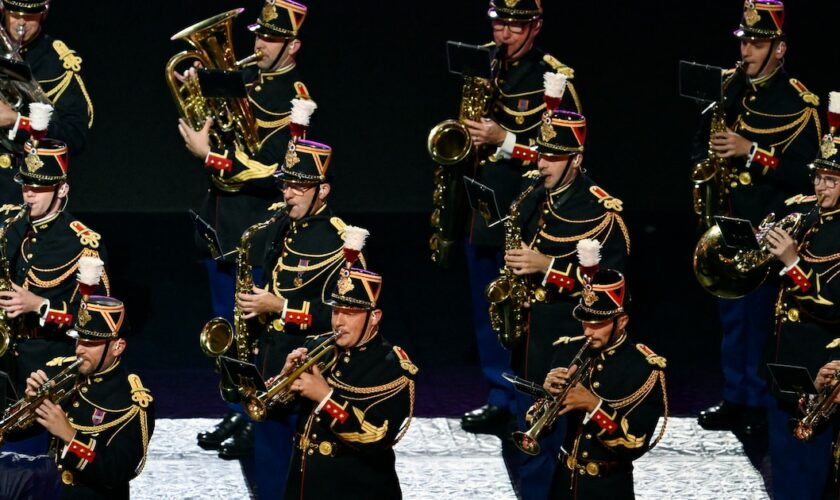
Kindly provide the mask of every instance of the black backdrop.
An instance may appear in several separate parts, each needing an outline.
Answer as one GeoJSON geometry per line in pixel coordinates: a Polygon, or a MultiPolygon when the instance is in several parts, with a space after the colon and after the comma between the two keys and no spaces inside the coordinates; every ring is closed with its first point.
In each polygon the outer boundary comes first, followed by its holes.
{"type": "MultiPolygon", "coordinates": [[[[334,146],[335,206],[341,212],[421,212],[430,210],[431,164],[425,152],[425,138],[431,125],[456,114],[459,82],[446,73],[444,43],[450,39],[477,43],[489,39],[485,0],[369,1],[310,0],[300,64],[318,106],[310,137],[334,146]]],[[[739,0],[709,2],[568,0],[563,2],[545,1],[546,15],[540,45],[576,70],[576,82],[590,126],[587,164],[596,179],[630,209],[679,210],[688,209],[686,148],[695,123],[695,106],[677,97],[676,71],[679,58],[719,65],[732,65],[738,58],[738,43],[730,34],[737,25],[742,4],[739,0]]],[[[95,105],[96,117],[87,152],[73,166],[73,208],[89,211],[181,211],[198,204],[206,184],[199,163],[186,153],[176,129],[177,114],[162,76],[167,59],[187,44],[168,40],[173,33],[205,17],[239,6],[247,7],[234,26],[237,55],[244,58],[254,42],[245,27],[257,17],[261,3],[212,0],[148,0],[140,2],[103,2],[99,0],[55,0],[46,30],[66,40],[84,59],[83,68],[95,105]]],[[[828,91],[840,87],[840,73],[834,36],[840,5],[836,0],[788,1],[789,71],[824,99],[828,91]]]]}

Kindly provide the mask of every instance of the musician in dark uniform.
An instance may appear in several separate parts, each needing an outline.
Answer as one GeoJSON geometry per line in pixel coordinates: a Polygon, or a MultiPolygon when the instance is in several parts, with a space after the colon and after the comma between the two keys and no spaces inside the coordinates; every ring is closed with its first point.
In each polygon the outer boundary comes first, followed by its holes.
{"type": "MultiPolygon", "coordinates": [[[[803,233],[792,235],[779,228],[772,229],[767,238],[770,252],[783,264],[782,292],[776,307],[776,328],[770,344],[768,362],[805,367],[815,375],[826,362],[840,358],[840,281],[837,274],[840,263],[840,147],[840,139],[832,136],[840,124],[840,93],[831,93],[837,111],[833,117],[832,133],[825,136],[816,159],[811,164],[814,196],[799,195],[788,200],[792,210],[806,215],[803,233]],[[818,206],[816,197],[824,197],[818,206]]],[[[798,411],[796,397],[778,392],[774,385],[773,400],[768,404],[769,444],[773,478],[774,498],[820,499],[831,468],[832,430],[819,427],[810,441],[798,441],[790,431],[789,420],[803,416],[798,411]]]]}
{"type": "MultiPolygon", "coordinates": [[[[724,82],[724,107],[728,129],[708,137],[709,125],[703,127],[695,142],[693,159],[696,163],[705,157],[709,145],[718,155],[731,163],[735,178],[731,180],[730,208],[733,216],[748,219],[756,226],[766,214],[784,210],[784,199],[809,190],[807,165],[816,155],[820,138],[820,127],[817,109],[819,99],[800,82],[786,73],[783,65],[788,43],[783,32],[784,5],[778,0],[756,0],[745,3],[741,24],[734,34],[740,40],[742,64],[724,82]]],[[[701,412],[698,423],[706,429],[733,430],[754,433],[764,430],[764,407],[767,401],[766,384],[758,372],[762,353],[772,326],[772,305],[778,285],[771,283],[740,299],[720,301],[720,309],[723,334],[721,359],[724,377],[723,400],[721,404],[701,412]]]]}
{"type": "MultiPolygon", "coordinates": [[[[611,269],[602,269],[596,272],[581,294],[580,303],[573,310],[574,317],[582,323],[585,338],[590,341],[591,361],[579,382],[568,391],[560,414],[568,414],[568,429],[552,486],[551,499],[577,498],[582,499],[634,499],[632,463],[653,447],[663,436],[668,415],[664,369],[667,361],[644,345],[631,343],[626,330],[629,318],[626,308],[629,299],[623,274],[611,269]],[[664,415],[666,419],[659,431],[655,431],[659,418],[664,415]]],[[[544,387],[556,397],[561,394],[568,379],[576,373],[578,367],[568,368],[584,339],[564,337],[555,361],[555,366],[546,377],[544,387]]]]}
{"type": "MultiPolygon", "coordinates": [[[[55,39],[43,32],[42,25],[49,11],[49,0],[4,0],[0,5],[3,16],[3,25],[14,45],[20,44],[19,54],[23,62],[29,65],[33,79],[37,81],[50,104],[55,108],[46,135],[66,143],[73,158],[84,150],[88,130],[93,124],[94,113],[91,99],[81,75],[82,58],[63,41],[55,39]],[[18,28],[23,26],[23,38],[18,37],[18,28]]],[[[8,204],[19,205],[21,201],[19,190],[13,181],[14,167],[22,158],[21,147],[31,132],[27,105],[16,112],[4,102],[0,102],[0,160],[0,210],[8,204]]]]}
{"type": "Polygon", "coordinates": [[[53,359],[45,368],[34,371],[26,381],[26,394],[32,397],[41,385],[76,360],[80,360],[78,390],[59,405],[47,399],[36,410],[38,425],[30,433],[39,428],[47,430],[52,436],[52,447],[62,485],[62,498],[77,499],[129,499],[129,482],[141,472],[145,464],[149,442],[154,430],[154,398],[137,375],[128,371],[120,361],[126,347],[125,307],[120,300],[103,296],[91,296],[80,303],[73,328],[66,333],[76,339],[75,356],[53,359]]]}
{"type": "MultiPolygon", "coordinates": [[[[531,183],[537,182],[537,187],[521,201],[519,213],[522,240],[519,248],[505,252],[505,265],[527,281],[532,292],[527,337],[522,339],[513,350],[513,370],[530,381],[541,382],[552,365],[553,343],[559,335],[570,335],[580,328],[571,313],[584,286],[585,269],[577,258],[577,247],[582,244],[595,245],[604,265],[623,270],[630,250],[630,238],[621,214],[622,202],[598,186],[582,172],[586,120],[582,115],[569,111],[558,110],[544,116],[536,142],[536,151],[539,155],[538,170],[528,174],[531,183]]],[[[546,435],[541,444],[543,452],[536,457],[528,457],[520,469],[523,494],[531,498],[545,498],[546,483],[537,478],[550,476],[563,433],[561,421],[557,431],[546,435]]],[[[517,395],[518,416],[523,419],[532,401],[524,395],[517,395]]]]}
{"type": "Polygon", "coordinates": [[[13,286],[11,291],[0,292],[0,305],[11,318],[19,318],[23,326],[16,333],[16,349],[7,355],[13,367],[16,389],[22,390],[26,376],[54,358],[72,356],[74,347],[66,333],[73,321],[82,293],[108,293],[110,289],[108,275],[104,271],[87,284],[79,281],[79,274],[86,261],[104,269],[105,251],[100,235],[65,210],[70,187],[68,180],[68,148],[61,142],[50,139],[41,139],[35,147],[31,141],[25,144],[26,157],[14,179],[22,186],[23,200],[31,206],[28,217],[14,224],[9,231],[7,245],[13,286]]]}
{"type": "MultiPolygon", "coordinates": [[[[545,72],[557,72],[571,80],[575,74],[572,69],[535,46],[535,40],[543,26],[541,1],[537,0],[521,0],[512,6],[500,0],[493,0],[488,12],[493,34],[493,42],[501,52],[498,72],[493,82],[494,98],[489,116],[479,121],[465,120],[474,145],[493,153],[469,175],[494,190],[499,209],[505,212],[520,191],[521,174],[534,167],[532,153],[528,148],[536,138],[545,106],[543,102],[545,72]]],[[[469,236],[465,247],[469,271],[474,325],[482,370],[490,388],[487,405],[468,413],[462,419],[462,427],[469,431],[490,431],[507,422],[514,409],[514,392],[501,375],[509,365],[509,353],[500,346],[486,314],[488,304],[483,292],[488,283],[497,276],[502,264],[503,235],[502,224],[489,228],[488,222],[474,210],[469,219],[469,236]]],[[[574,87],[569,81],[561,108],[580,111],[580,104],[574,87]]]]}
{"type": "MultiPolygon", "coordinates": [[[[291,136],[288,128],[291,110],[290,100],[310,97],[297,68],[296,59],[302,45],[298,35],[307,14],[306,6],[287,0],[271,0],[266,2],[256,23],[248,27],[256,35],[254,49],[263,52],[255,70],[246,70],[248,102],[256,120],[259,150],[253,155],[233,144],[212,146],[209,137],[210,120],[199,130],[193,130],[182,118],[178,128],[189,151],[203,161],[210,183],[200,214],[217,232],[222,250],[226,255],[219,259],[206,259],[210,282],[212,304],[215,315],[232,320],[235,290],[235,250],[244,231],[252,225],[268,219],[276,209],[276,204],[283,198],[276,188],[273,175],[278,171],[291,136]]],[[[253,438],[242,415],[232,410],[216,427],[199,434],[198,439],[202,446],[209,449],[221,448],[225,439],[232,437],[224,446],[223,456],[232,458],[252,455],[253,438]]],[[[260,275],[266,239],[264,230],[253,237],[250,258],[256,276],[260,275]]],[[[186,78],[196,77],[191,70],[186,78]]]]}
{"type": "MultiPolygon", "coordinates": [[[[382,319],[382,310],[377,308],[382,282],[379,274],[356,268],[345,268],[331,293],[332,329],[339,334],[335,341],[338,360],[328,374],[322,374],[317,366],[300,376],[291,386],[293,392],[299,394],[299,411],[298,428],[285,499],[318,499],[335,496],[337,486],[343,499],[401,499],[401,491],[395,468],[394,446],[407,430],[413,415],[417,368],[400,347],[391,345],[379,331],[382,319]]],[[[306,358],[307,348],[294,350],[287,358],[283,373],[291,372],[295,362],[306,358]]],[[[310,349],[324,341],[324,335],[313,337],[307,345],[310,349]]]]}
{"type": "MultiPolygon", "coordinates": [[[[347,233],[354,230],[333,213],[326,202],[331,188],[328,175],[332,154],[330,146],[312,141],[298,140],[291,143],[277,178],[278,187],[282,189],[288,215],[269,229],[271,244],[265,259],[264,288],[255,287],[252,293],[239,293],[238,300],[246,319],[258,316],[262,319],[256,364],[263,377],[267,379],[280,373],[287,355],[296,348],[303,346],[307,336],[330,330],[331,309],[324,302],[337,278],[339,269],[345,262],[343,249],[347,233]]],[[[259,498],[269,498],[282,492],[282,480],[288,469],[295,418],[281,413],[271,420],[254,425],[258,471],[265,471],[266,481],[258,482],[259,498]]]]}

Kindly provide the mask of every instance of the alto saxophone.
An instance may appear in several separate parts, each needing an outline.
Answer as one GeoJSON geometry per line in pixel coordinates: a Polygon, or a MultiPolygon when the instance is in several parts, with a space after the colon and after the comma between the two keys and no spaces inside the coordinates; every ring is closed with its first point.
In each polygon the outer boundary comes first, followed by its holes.
{"type": "MultiPolygon", "coordinates": [[[[287,215],[286,207],[284,203],[268,220],[254,224],[243,232],[237,251],[236,282],[234,299],[233,326],[225,317],[216,317],[207,322],[200,333],[200,344],[203,351],[209,356],[217,358],[226,353],[235,343],[235,357],[241,361],[249,362],[256,339],[250,329],[247,321],[237,299],[240,293],[251,293],[254,287],[253,272],[249,258],[251,241],[255,234],[269,227],[282,217],[287,215]]],[[[225,400],[233,402],[237,400],[237,388],[224,383],[225,377],[220,387],[225,400]]]]}
{"type": "Polygon", "coordinates": [[[835,411],[837,406],[834,401],[840,390],[840,370],[837,370],[830,381],[819,394],[811,398],[804,396],[799,403],[804,413],[803,417],[793,421],[793,433],[796,438],[803,441],[808,441],[813,437],[815,428],[827,421],[835,411]]]}
{"type": "MultiPolygon", "coordinates": [[[[8,291],[12,290],[12,280],[9,259],[7,253],[7,236],[11,226],[19,221],[28,215],[31,207],[28,203],[23,203],[19,209],[17,214],[7,219],[0,229],[0,291],[8,291]]],[[[2,357],[11,347],[14,334],[20,330],[22,317],[9,318],[5,310],[0,307],[0,357],[2,357]]]]}
{"type": "MultiPolygon", "coordinates": [[[[509,267],[505,266],[501,271],[501,275],[489,283],[484,293],[490,303],[489,310],[491,326],[497,333],[500,343],[507,349],[513,348],[525,334],[526,329],[524,305],[531,296],[531,287],[527,276],[516,276],[509,267]]],[[[536,177],[532,182],[511,205],[508,216],[504,223],[505,235],[505,250],[512,250],[519,249],[521,245],[521,230],[519,216],[520,205],[524,200],[542,181],[542,177],[536,177]]]]}
{"type": "Polygon", "coordinates": [[[733,174],[729,159],[720,157],[712,148],[712,137],[718,132],[726,132],[727,128],[724,109],[721,103],[715,103],[712,112],[710,127],[707,157],[695,166],[691,174],[694,213],[700,218],[701,225],[706,229],[716,225],[714,217],[718,215],[726,215],[728,212],[729,192],[733,174]]]}
{"type": "Polygon", "coordinates": [[[58,374],[41,385],[34,396],[26,396],[12,405],[4,411],[0,420],[0,444],[2,444],[4,435],[10,431],[26,429],[32,425],[37,417],[35,410],[47,399],[54,403],[59,405],[66,399],[77,392],[80,386],[78,369],[83,360],[77,359],[58,374]]]}
{"type": "Polygon", "coordinates": [[[540,451],[538,439],[543,430],[553,426],[563,405],[563,401],[572,387],[581,382],[587,372],[593,358],[589,352],[592,339],[588,338],[571,362],[568,367],[577,366],[577,370],[567,381],[562,392],[558,395],[542,399],[536,402],[530,415],[531,426],[527,432],[515,431],[511,437],[514,444],[520,451],[533,456],[538,455],[540,451]]]}

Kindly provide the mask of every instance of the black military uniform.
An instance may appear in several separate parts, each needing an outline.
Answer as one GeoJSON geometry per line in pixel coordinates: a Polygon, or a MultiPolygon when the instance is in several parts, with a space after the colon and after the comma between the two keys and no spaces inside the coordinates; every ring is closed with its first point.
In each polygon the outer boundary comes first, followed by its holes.
{"type": "MultiPolygon", "coordinates": [[[[150,439],[154,429],[154,399],[137,375],[127,372],[118,357],[111,366],[94,368],[94,373],[81,377],[77,382],[79,389],[61,404],[76,434],[72,441],[67,443],[57,437],[52,438],[52,448],[63,486],[61,497],[69,499],[129,499],[129,481],[138,475],[144,467],[150,439]]],[[[73,337],[90,341],[114,340],[125,334],[125,309],[122,302],[110,297],[92,296],[80,304],[74,327],[69,333],[73,337]]],[[[47,364],[48,376],[76,360],[73,356],[65,358],[59,357],[47,364]]]]}
{"type": "MultiPolygon", "coordinates": [[[[94,112],[91,99],[81,75],[82,58],[62,41],[53,38],[42,31],[37,36],[19,50],[22,60],[30,66],[34,78],[39,84],[55,109],[46,136],[62,141],[67,144],[71,155],[75,156],[82,152],[86,144],[87,131],[93,124],[94,112]]],[[[19,188],[12,182],[14,171],[13,166],[21,155],[19,149],[8,143],[15,151],[0,145],[0,207],[7,204],[18,205],[21,199],[19,188]]],[[[41,0],[13,0],[3,2],[6,11],[24,14],[46,13],[48,2],[41,0]]],[[[18,126],[17,142],[25,141],[30,130],[27,114],[29,109],[23,108],[18,126]]]]}
{"type": "MultiPolygon", "coordinates": [[[[81,257],[107,259],[100,235],[63,210],[64,200],[58,211],[35,222],[28,219],[15,224],[9,231],[7,245],[9,255],[11,277],[14,282],[49,301],[49,305],[38,313],[29,313],[23,316],[23,328],[16,333],[17,345],[14,360],[16,367],[16,387],[21,390],[27,376],[53,358],[73,355],[73,342],[64,335],[72,322],[81,297],[76,275],[81,257]]],[[[25,147],[27,156],[14,180],[21,184],[44,186],[56,186],[56,193],[61,183],[67,182],[67,147],[58,141],[43,138],[34,149],[29,141],[25,147]]],[[[103,273],[98,291],[109,293],[110,285],[107,273],[103,273]]]]}
{"type": "MultiPolygon", "coordinates": [[[[568,413],[568,430],[552,486],[551,498],[610,499],[634,499],[633,487],[632,461],[640,457],[659,441],[664,433],[664,422],[657,436],[655,429],[659,418],[664,415],[667,420],[667,405],[664,369],[667,361],[642,344],[633,344],[624,330],[612,333],[609,342],[599,351],[591,353],[592,358],[581,383],[602,401],[600,405],[588,419],[582,410],[568,413]]],[[[626,289],[623,276],[615,270],[605,269],[596,273],[584,291],[579,304],[574,310],[575,319],[584,322],[599,322],[625,315],[626,289]]],[[[561,345],[555,366],[568,367],[581,346],[583,341],[570,341],[567,337],[561,345]]]]}
{"type": "MultiPolygon", "coordinates": [[[[840,359],[840,281],[838,277],[840,262],[840,206],[825,208],[815,208],[815,196],[799,195],[788,200],[791,209],[809,215],[803,223],[806,230],[801,238],[798,262],[786,270],[776,308],[776,325],[775,334],[769,343],[767,360],[772,363],[806,367],[811,375],[815,376],[823,365],[832,360],[840,359]]],[[[781,393],[775,383],[772,387],[775,400],[768,405],[769,447],[772,466],[774,494],[776,498],[821,498],[831,466],[831,451],[832,433],[829,428],[816,428],[812,438],[806,442],[797,440],[790,431],[789,420],[802,417],[796,398],[787,393],[781,393]]],[[[828,134],[823,140],[818,158],[810,165],[820,175],[840,176],[840,139],[828,134]]],[[[840,115],[834,115],[833,121],[840,125],[840,115]]]]}
{"type": "MultiPolygon", "coordinates": [[[[352,499],[396,499],[402,496],[396,471],[393,447],[405,433],[413,416],[416,367],[400,347],[389,344],[375,329],[369,337],[364,337],[353,347],[339,350],[337,363],[326,378],[333,391],[321,407],[310,401],[302,402],[298,422],[298,429],[285,498],[289,500],[327,498],[336,494],[336,485],[340,485],[340,497],[352,499]]],[[[331,295],[332,306],[374,311],[381,288],[381,277],[369,271],[345,268],[331,295]]],[[[316,336],[310,340],[313,347],[323,340],[316,336]]]]}
{"type": "MultiPolygon", "coordinates": [[[[727,126],[754,144],[747,158],[730,158],[734,176],[730,181],[730,208],[732,216],[749,219],[755,226],[770,212],[784,212],[786,198],[809,191],[807,165],[816,155],[820,136],[820,126],[816,107],[820,101],[802,83],[786,74],[782,66],[768,75],[757,79],[750,78],[741,70],[734,71],[724,84],[724,106],[727,126]]],[[[723,334],[721,361],[724,381],[722,405],[702,411],[698,420],[706,429],[739,429],[747,433],[760,432],[763,428],[763,407],[767,401],[767,388],[759,373],[761,356],[772,325],[772,304],[778,286],[774,283],[769,283],[742,298],[735,300],[723,300],[720,304],[723,334]]],[[[763,40],[771,42],[765,65],[769,64],[783,36],[784,5],[778,0],[745,1],[740,27],[733,33],[741,40],[763,40]]],[[[693,161],[706,156],[709,126],[704,126],[695,143],[693,161]]]]}

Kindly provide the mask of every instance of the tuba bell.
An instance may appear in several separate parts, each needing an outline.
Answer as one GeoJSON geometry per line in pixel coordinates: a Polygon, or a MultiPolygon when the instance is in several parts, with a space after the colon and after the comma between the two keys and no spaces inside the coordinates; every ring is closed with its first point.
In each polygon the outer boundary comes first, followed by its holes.
{"type": "MultiPolygon", "coordinates": [[[[180,116],[195,130],[202,129],[207,118],[213,118],[213,124],[210,129],[211,144],[217,148],[234,143],[238,149],[254,154],[259,150],[260,142],[253,113],[246,97],[212,98],[205,97],[196,78],[182,81],[176,75],[176,68],[190,61],[198,61],[203,68],[235,71],[260,59],[263,54],[258,51],[239,62],[235,59],[232,41],[232,21],[245,9],[237,8],[212,17],[188,27],[172,36],[170,40],[184,40],[196,49],[183,51],[171,57],[166,66],[165,76],[180,116]]],[[[222,182],[213,176],[213,183],[220,189],[227,192],[237,192],[241,186],[222,182]]]]}

